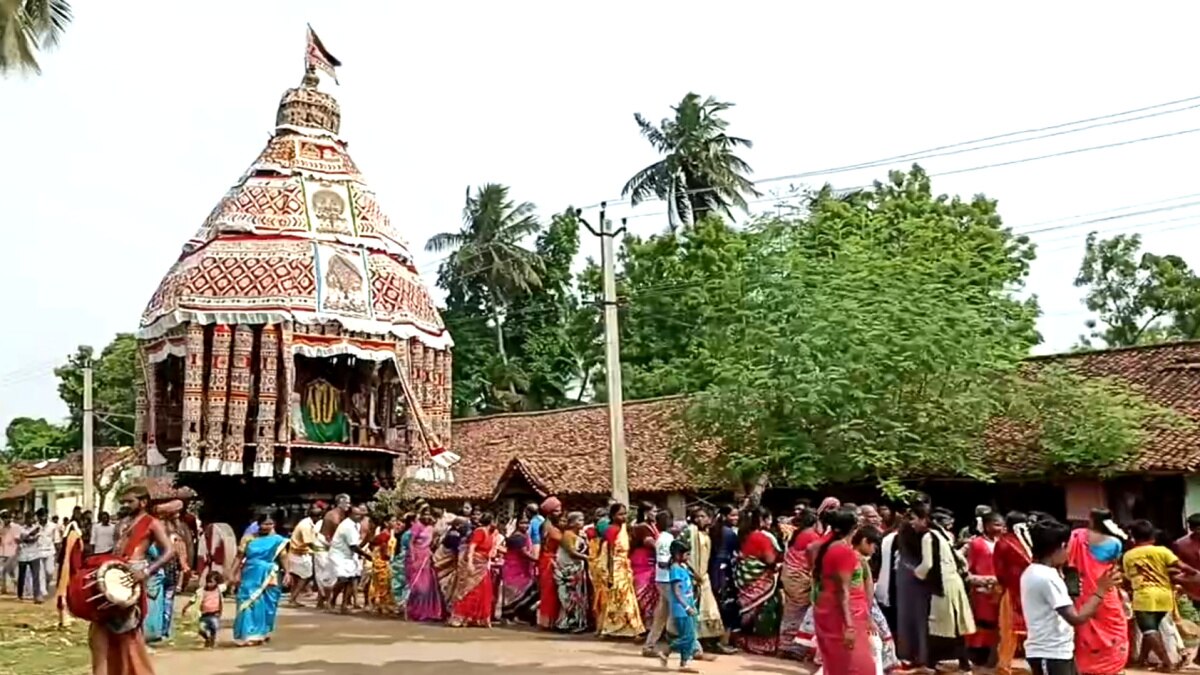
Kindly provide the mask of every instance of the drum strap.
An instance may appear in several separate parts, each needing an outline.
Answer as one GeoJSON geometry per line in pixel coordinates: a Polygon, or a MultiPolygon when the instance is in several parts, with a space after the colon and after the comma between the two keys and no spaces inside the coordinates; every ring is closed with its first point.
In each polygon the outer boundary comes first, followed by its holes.
{"type": "Polygon", "coordinates": [[[143,514],[137,521],[130,526],[130,530],[125,541],[125,546],[119,555],[127,560],[135,554],[139,544],[148,537],[155,519],[151,516],[147,514],[143,514]]]}

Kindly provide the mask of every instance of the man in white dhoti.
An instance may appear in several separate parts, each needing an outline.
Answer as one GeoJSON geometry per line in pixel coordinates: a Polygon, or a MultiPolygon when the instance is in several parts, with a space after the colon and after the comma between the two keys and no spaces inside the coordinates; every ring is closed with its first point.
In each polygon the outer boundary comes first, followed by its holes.
{"type": "Polygon", "coordinates": [[[314,558],[312,549],[317,540],[317,524],[320,520],[323,512],[315,503],[309,510],[309,515],[300,521],[293,530],[289,545],[288,561],[289,571],[293,578],[291,601],[291,605],[295,607],[301,606],[300,600],[309,589],[314,577],[314,558]]]}
{"type": "Polygon", "coordinates": [[[348,516],[350,509],[350,497],[345,494],[340,494],[335,497],[333,506],[326,511],[320,521],[319,530],[311,547],[314,567],[314,574],[318,595],[318,608],[333,604],[329,597],[337,581],[337,573],[330,558],[329,548],[337,528],[348,516]]]}
{"type": "Polygon", "coordinates": [[[338,595],[342,595],[341,612],[349,613],[351,600],[362,570],[361,559],[370,558],[361,545],[361,534],[359,525],[365,514],[364,507],[354,507],[349,514],[339,525],[330,543],[329,557],[337,576],[337,583],[334,587],[329,600],[331,609],[335,606],[338,595]]]}

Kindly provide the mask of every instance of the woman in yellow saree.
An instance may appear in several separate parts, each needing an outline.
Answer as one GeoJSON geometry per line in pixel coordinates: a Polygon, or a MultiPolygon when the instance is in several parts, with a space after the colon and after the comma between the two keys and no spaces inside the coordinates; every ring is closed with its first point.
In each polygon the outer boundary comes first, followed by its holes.
{"type": "Polygon", "coordinates": [[[696,637],[700,640],[715,640],[723,637],[724,629],[719,606],[711,585],[708,572],[712,555],[712,545],[708,529],[711,523],[711,515],[706,509],[696,509],[684,536],[691,548],[691,555],[687,565],[693,576],[698,602],[698,611],[696,617],[696,637]]]}
{"type": "Polygon", "coordinates": [[[597,629],[601,627],[604,611],[605,602],[608,590],[608,582],[604,551],[605,540],[604,536],[609,524],[608,513],[606,509],[601,508],[596,511],[592,525],[585,529],[588,539],[588,569],[592,590],[592,601],[591,606],[592,620],[597,629]]]}
{"type": "Polygon", "coordinates": [[[598,617],[599,635],[606,637],[636,637],[645,632],[638,603],[629,556],[630,550],[630,538],[626,522],[628,511],[625,505],[618,503],[609,508],[610,523],[605,532],[605,542],[602,548],[601,556],[605,569],[605,576],[608,582],[602,616],[598,617]]]}

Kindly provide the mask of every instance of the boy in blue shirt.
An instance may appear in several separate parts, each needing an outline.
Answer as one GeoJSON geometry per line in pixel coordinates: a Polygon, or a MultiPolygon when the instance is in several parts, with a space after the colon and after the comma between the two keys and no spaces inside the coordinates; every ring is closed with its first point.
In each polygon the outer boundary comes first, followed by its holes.
{"type": "Polygon", "coordinates": [[[671,588],[670,605],[671,615],[676,625],[677,635],[670,643],[666,651],[660,653],[660,660],[664,668],[668,665],[670,651],[674,651],[680,654],[680,671],[687,673],[698,673],[698,669],[688,666],[694,657],[697,643],[696,634],[696,597],[691,573],[687,566],[690,548],[685,541],[677,539],[670,544],[670,550],[672,561],[670,569],[670,584],[671,588]]]}

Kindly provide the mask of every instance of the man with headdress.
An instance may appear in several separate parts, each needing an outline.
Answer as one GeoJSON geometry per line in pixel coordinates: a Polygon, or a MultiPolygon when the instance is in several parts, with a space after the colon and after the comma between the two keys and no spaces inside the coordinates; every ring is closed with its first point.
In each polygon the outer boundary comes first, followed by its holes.
{"type": "Polygon", "coordinates": [[[168,535],[174,555],[174,559],[163,567],[164,573],[161,592],[163,594],[162,613],[163,637],[170,637],[174,613],[174,596],[184,586],[191,572],[190,547],[190,536],[185,525],[179,519],[184,508],[183,501],[174,499],[153,507],[153,513],[159,519],[168,535]]]}
{"type": "MultiPolygon", "coordinates": [[[[553,572],[557,555],[557,550],[561,543],[561,533],[557,527],[563,511],[562,503],[557,497],[551,496],[544,500],[539,510],[543,518],[539,530],[540,547],[538,551],[538,576],[539,592],[538,623],[541,628],[551,628],[557,622],[560,604],[557,592],[557,586],[553,572]]],[[[533,532],[531,524],[531,537],[533,532]]]]}
{"type": "MultiPolygon", "coordinates": [[[[142,605],[129,610],[135,614],[120,621],[95,621],[90,624],[89,637],[93,675],[152,675],[154,671],[146,645],[142,629],[146,609],[144,584],[147,578],[172,561],[175,555],[170,539],[162,523],[150,514],[148,509],[149,493],[145,486],[135,485],[124,490],[119,498],[125,514],[117,528],[119,532],[114,553],[132,567],[131,582],[142,586],[142,605]],[[152,562],[148,561],[148,550],[152,544],[164,553],[152,562]]],[[[90,571],[85,567],[81,574],[90,571]]]]}

